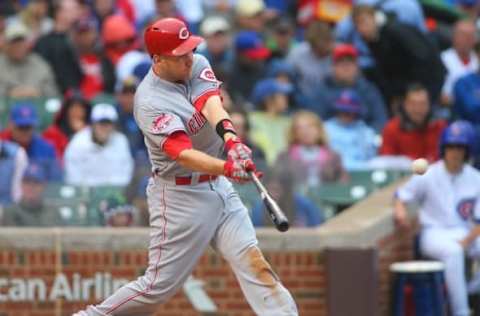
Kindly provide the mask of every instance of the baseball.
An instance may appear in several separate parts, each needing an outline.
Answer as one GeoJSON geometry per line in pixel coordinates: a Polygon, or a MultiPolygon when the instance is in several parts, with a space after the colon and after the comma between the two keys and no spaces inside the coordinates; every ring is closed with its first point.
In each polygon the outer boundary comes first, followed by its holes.
{"type": "Polygon", "coordinates": [[[421,175],[425,173],[427,171],[429,164],[427,160],[423,158],[420,158],[413,161],[411,166],[414,173],[421,175]]]}

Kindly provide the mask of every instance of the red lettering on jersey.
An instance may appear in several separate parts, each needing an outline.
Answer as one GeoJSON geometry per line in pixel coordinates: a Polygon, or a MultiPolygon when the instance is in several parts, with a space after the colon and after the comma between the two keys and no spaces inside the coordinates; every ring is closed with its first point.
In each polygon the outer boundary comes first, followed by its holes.
{"type": "Polygon", "coordinates": [[[189,120],[187,124],[188,128],[190,133],[194,135],[198,133],[200,129],[204,126],[207,120],[206,119],[200,112],[195,112],[191,118],[189,120]]]}
{"type": "Polygon", "coordinates": [[[171,115],[164,113],[163,113],[154,119],[154,120],[152,124],[152,128],[151,129],[152,133],[160,133],[168,126],[170,122],[173,118],[171,115]]]}
{"type": "Polygon", "coordinates": [[[200,78],[205,80],[208,81],[213,82],[217,82],[217,80],[213,71],[210,68],[206,68],[202,70],[199,76],[200,78]]]}

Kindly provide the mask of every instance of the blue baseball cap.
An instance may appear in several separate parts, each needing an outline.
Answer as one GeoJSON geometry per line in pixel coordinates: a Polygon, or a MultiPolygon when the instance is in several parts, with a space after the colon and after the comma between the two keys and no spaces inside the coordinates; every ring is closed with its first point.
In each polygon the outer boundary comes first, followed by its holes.
{"type": "Polygon", "coordinates": [[[36,126],[38,122],[37,112],[33,104],[28,102],[21,102],[23,103],[18,103],[13,106],[10,113],[10,118],[13,123],[17,126],[21,127],[30,126],[36,126]]]}
{"type": "Polygon", "coordinates": [[[357,93],[353,90],[346,89],[342,91],[335,101],[334,105],[335,111],[347,113],[358,114],[362,112],[361,103],[357,93]]]}
{"type": "Polygon", "coordinates": [[[47,180],[47,176],[45,171],[42,165],[35,163],[30,163],[27,167],[24,174],[23,179],[24,180],[31,180],[39,182],[46,182],[47,180]]]}
{"type": "Polygon", "coordinates": [[[255,60],[263,60],[269,57],[271,54],[270,50],[264,46],[262,39],[258,33],[253,31],[240,31],[235,38],[235,49],[239,54],[255,60]]]}
{"type": "Polygon", "coordinates": [[[279,93],[283,94],[287,94],[292,93],[293,89],[292,85],[287,83],[281,82],[273,78],[268,78],[270,79],[265,79],[257,83],[254,88],[252,95],[252,101],[256,104],[263,102],[266,98],[272,95],[279,93]]]}

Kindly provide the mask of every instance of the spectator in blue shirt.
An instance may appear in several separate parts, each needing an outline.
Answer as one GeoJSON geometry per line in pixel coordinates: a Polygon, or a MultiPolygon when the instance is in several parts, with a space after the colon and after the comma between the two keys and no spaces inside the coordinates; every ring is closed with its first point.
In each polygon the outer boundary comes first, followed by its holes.
{"type": "MultiPolygon", "coordinates": [[[[312,201],[293,190],[293,184],[292,177],[288,172],[282,171],[275,171],[264,179],[264,182],[273,199],[276,200],[280,207],[284,211],[292,226],[297,227],[312,227],[317,226],[324,222],[324,214],[312,201]]],[[[272,224],[264,207],[263,201],[259,200],[253,207],[251,216],[254,227],[271,226],[272,224]]]]}
{"type": "Polygon", "coordinates": [[[14,143],[0,140],[0,206],[5,206],[15,202],[18,202],[21,196],[21,180],[28,163],[28,159],[25,152],[21,147],[14,143]]]}
{"type": "Polygon", "coordinates": [[[22,102],[14,105],[11,110],[10,115],[10,128],[0,132],[0,139],[15,142],[25,149],[30,163],[35,163],[40,165],[46,170],[47,180],[50,181],[59,181],[62,177],[60,166],[56,158],[54,147],[35,132],[35,128],[38,124],[38,118],[37,113],[33,104],[26,102],[22,102]]]}
{"type": "Polygon", "coordinates": [[[315,96],[307,108],[316,113],[325,120],[329,119],[336,114],[335,106],[335,102],[342,90],[349,89],[355,91],[359,98],[362,106],[360,116],[369,126],[374,128],[377,132],[381,132],[387,119],[386,105],[377,87],[366,79],[361,73],[357,61],[358,53],[354,46],[346,44],[341,44],[335,47],[333,54],[333,63],[332,72],[325,78],[324,82],[319,83],[315,96]]]}
{"type": "Polygon", "coordinates": [[[362,107],[359,99],[356,93],[351,90],[343,90],[335,103],[336,115],[325,123],[325,127],[330,143],[330,147],[341,156],[343,165],[347,171],[356,170],[368,169],[369,160],[376,156],[375,133],[373,129],[366,125],[364,121],[360,119],[361,111],[362,107]]]}

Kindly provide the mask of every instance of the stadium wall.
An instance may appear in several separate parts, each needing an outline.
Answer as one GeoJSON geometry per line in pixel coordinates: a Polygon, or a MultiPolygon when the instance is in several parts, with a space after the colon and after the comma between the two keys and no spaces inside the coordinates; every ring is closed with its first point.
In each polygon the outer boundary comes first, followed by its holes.
{"type": "MultiPolygon", "coordinates": [[[[282,280],[295,297],[301,315],[308,316],[320,315],[347,316],[345,310],[355,310],[355,316],[388,315],[390,299],[391,276],[388,269],[391,262],[411,259],[414,231],[395,231],[390,206],[395,184],[371,195],[317,229],[292,229],[284,235],[271,229],[258,229],[260,246],[282,280]],[[356,253],[366,253],[371,260],[367,267],[360,265],[353,256],[349,259],[349,251],[356,253]],[[351,285],[343,288],[336,283],[340,273],[344,276],[351,275],[351,285]],[[361,293],[362,288],[367,289],[371,293],[361,293]]],[[[71,228],[35,229],[1,228],[0,233],[0,316],[59,316],[70,315],[75,311],[100,300],[115,288],[143,274],[147,261],[148,229],[71,228]]],[[[213,315],[238,316],[254,315],[247,304],[233,275],[225,261],[209,250],[201,259],[194,273],[194,277],[204,282],[203,288],[218,307],[218,313],[213,315]]],[[[184,292],[180,291],[172,300],[159,308],[157,315],[170,316],[202,315],[195,311],[184,292]]]]}

